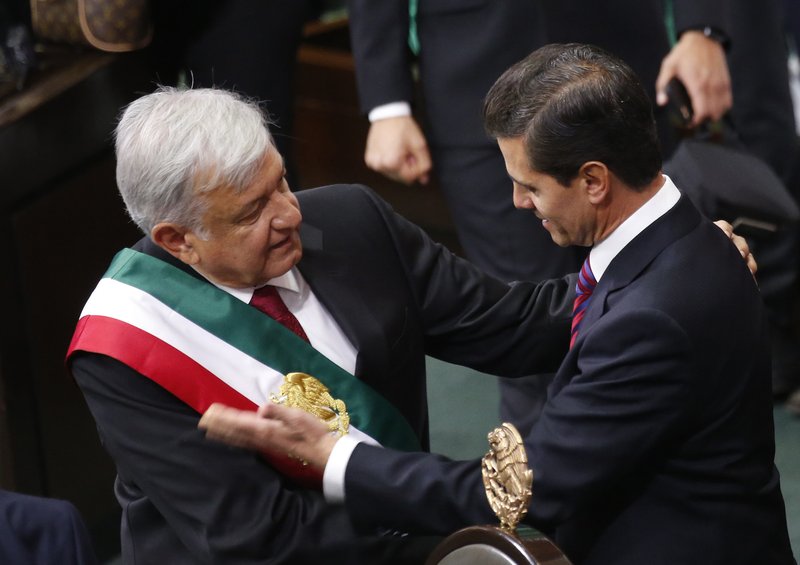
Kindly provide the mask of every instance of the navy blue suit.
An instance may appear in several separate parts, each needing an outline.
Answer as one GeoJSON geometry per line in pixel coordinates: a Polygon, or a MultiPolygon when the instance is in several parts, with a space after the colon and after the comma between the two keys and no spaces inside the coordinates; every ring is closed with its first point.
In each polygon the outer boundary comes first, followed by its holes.
{"type": "MultiPolygon", "coordinates": [[[[551,534],[573,563],[585,565],[750,564],[793,564],[774,454],[769,349],[765,331],[765,315],[756,285],[734,247],[717,228],[703,218],[685,197],[677,205],[630,242],[613,260],[596,287],[576,341],[557,373],[541,418],[525,439],[534,479],[528,522],[551,534]]],[[[401,454],[359,444],[354,452],[346,473],[346,505],[354,520],[414,531],[448,532],[468,524],[495,522],[484,495],[478,462],[450,462],[435,456],[401,454]]]]}
{"type": "Polygon", "coordinates": [[[0,563],[18,565],[32,564],[39,565],[98,565],[86,527],[77,509],[67,501],[31,496],[0,490],[0,563]]]}

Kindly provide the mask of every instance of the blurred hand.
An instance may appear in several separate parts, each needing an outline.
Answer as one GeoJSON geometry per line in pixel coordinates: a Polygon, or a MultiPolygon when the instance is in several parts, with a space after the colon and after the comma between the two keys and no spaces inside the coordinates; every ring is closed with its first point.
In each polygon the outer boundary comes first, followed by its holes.
{"type": "Polygon", "coordinates": [[[707,37],[701,31],[685,31],[678,42],[663,61],[656,81],[657,105],[664,106],[668,100],[666,87],[671,78],[676,77],[684,84],[690,97],[694,113],[692,126],[696,126],[706,120],[718,120],[732,107],[733,101],[730,77],[723,47],[718,42],[707,37]]]}
{"type": "Polygon", "coordinates": [[[293,458],[300,459],[317,468],[324,469],[334,445],[338,438],[330,433],[325,425],[313,415],[296,408],[291,408],[269,403],[261,407],[257,413],[235,409],[217,403],[211,405],[201,418],[198,427],[206,432],[206,437],[237,447],[246,448],[279,456],[288,455],[293,458]]]}
{"type": "Polygon", "coordinates": [[[377,120],[371,124],[367,139],[365,154],[365,162],[369,168],[397,181],[407,184],[415,183],[428,184],[431,167],[431,159],[425,137],[415,120],[410,115],[377,120]]]}
{"type": "Polygon", "coordinates": [[[713,222],[728,236],[739,251],[746,263],[753,276],[755,276],[757,272],[757,263],[749,248],[748,244],[744,238],[734,233],[733,228],[727,221],[720,220],[713,222]]]}

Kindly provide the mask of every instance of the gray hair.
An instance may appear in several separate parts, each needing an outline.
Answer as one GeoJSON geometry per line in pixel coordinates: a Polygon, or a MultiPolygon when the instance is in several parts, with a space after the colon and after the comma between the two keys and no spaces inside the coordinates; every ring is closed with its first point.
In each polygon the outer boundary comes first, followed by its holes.
{"type": "Polygon", "coordinates": [[[204,234],[201,218],[205,210],[198,195],[226,185],[239,193],[252,183],[267,150],[272,142],[268,129],[268,120],[258,104],[232,92],[216,89],[179,89],[161,86],[157,90],[134,101],[124,110],[115,132],[117,166],[116,177],[118,188],[131,218],[147,236],[158,222],[171,222],[195,230],[202,238],[204,234]]]}

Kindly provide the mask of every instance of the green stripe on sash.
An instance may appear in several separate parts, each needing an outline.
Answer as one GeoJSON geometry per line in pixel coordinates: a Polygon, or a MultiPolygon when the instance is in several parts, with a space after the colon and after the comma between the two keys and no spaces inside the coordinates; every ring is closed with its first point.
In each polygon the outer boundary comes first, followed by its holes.
{"type": "Polygon", "coordinates": [[[353,426],[374,438],[384,446],[406,450],[420,450],[420,444],[409,424],[393,405],[364,383],[331,361],[285,327],[254,308],[213,285],[200,280],[163,261],[131,249],[124,249],[116,255],[104,276],[140,289],[227,343],[281,373],[304,372],[317,378],[329,388],[333,397],[344,400],[353,426]]]}

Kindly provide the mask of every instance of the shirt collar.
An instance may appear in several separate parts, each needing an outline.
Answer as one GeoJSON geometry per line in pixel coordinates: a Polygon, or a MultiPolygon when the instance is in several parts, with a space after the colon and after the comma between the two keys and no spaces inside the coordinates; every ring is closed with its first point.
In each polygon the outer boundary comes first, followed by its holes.
{"type": "Polygon", "coordinates": [[[593,247],[589,255],[592,272],[598,282],[611,262],[624,247],[651,224],[671,209],[678,201],[681,195],[678,189],[668,176],[663,175],[665,181],[661,188],[646,202],[604,239],[593,247]]]}
{"type": "MultiPolygon", "coordinates": [[[[270,285],[290,291],[299,294],[302,290],[304,282],[301,275],[296,267],[292,267],[291,269],[282,275],[269,280],[266,284],[261,286],[270,285]]],[[[235,288],[213,283],[219,288],[246,303],[249,303],[255,290],[261,287],[241,288],[235,288]]]]}

